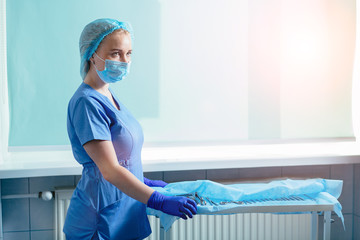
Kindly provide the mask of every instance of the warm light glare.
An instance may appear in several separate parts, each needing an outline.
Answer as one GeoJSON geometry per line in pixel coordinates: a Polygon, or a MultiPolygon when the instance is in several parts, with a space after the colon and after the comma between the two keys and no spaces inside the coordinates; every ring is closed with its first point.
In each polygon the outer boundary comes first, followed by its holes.
{"type": "Polygon", "coordinates": [[[319,61],[326,61],[327,58],[326,53],[327,53],[326,44],[324,33],[317,31],[313,31],[310,29],[296,29],[296,25],[291,32],[287,32],[285,42],[283,46],[283,50],[285,55],[292,60],[293,63],[309,66],[311,64],[315,64],[319,61]]]}
{"type": "Polygon", "coordinates": [[[348,6],[346,2],[321,0],[317,1],[306,0],[302,1],[289,0],[283,2],[282,34],[281,91],[282,117],[282,138],[296,138],[344,136],[351,136],[353,133],[351,125],[351,109],[342,107],[351,105],[351,98],[350,94],[352,87],[351,83],[353,68],[355,41],[355,18],[354,9],[348,6]]]}

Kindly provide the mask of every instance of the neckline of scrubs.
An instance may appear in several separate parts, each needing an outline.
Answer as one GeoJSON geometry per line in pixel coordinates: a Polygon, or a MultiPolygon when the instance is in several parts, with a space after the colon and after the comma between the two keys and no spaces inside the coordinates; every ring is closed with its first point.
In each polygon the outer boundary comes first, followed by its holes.
{"type": "Polygon", "coordinates": [[[120,100],[119,102],[116,97],[114,95],[111,89],[109,87],[109,92],[110,92],[113,99],[115,103],[120,109],[119,109],[115,106],[113,104],[108,97],[99,92],[93,88],[88,84],[84,82],[82,82],[85,86],[90,88],[95,91],[98,95],[105,99],[106,99],[106,100],[116,111],[121,112],[122,112],[123,108],[122,104],[120,104],[120,100]]]}

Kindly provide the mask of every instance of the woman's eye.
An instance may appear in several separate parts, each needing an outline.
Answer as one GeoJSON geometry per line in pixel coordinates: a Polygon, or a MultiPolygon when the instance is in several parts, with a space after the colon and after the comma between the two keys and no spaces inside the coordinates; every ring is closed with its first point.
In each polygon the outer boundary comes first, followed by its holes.
{"type": "Polygon", "coordinates": [[[128,52],[127,54],[129,57],[132,53],[133,52],[128,52]]]}
{"type": "Polygon", "coordinates": [[[113,55],[111,56],[114,56],[115,57],[120,55],[119,52],[115,52],[111,54],[113,55]]]}

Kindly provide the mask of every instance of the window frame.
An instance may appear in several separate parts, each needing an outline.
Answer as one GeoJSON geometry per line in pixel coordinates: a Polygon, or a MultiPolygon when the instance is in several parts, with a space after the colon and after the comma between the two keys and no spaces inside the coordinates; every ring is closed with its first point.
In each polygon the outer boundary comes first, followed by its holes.
{"type": "Polygon", "coordinates": [[[9,125],[9,107],[8,96],[7,73],[7,54],[6,21],[6,0],[0,0],[0,62],[2,63],[0,66],[0,84],[1,88],[0,111],[0,163],[5,162],[8,158],[8,147],[9,125]]]}

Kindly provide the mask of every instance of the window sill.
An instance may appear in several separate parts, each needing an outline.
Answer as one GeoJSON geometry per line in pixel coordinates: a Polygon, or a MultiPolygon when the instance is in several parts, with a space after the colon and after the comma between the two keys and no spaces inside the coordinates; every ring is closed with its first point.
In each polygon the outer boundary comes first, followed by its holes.
{"type": "MultiPolygon", "coordinates": [[[[328,142],[324,143],[301,143],[279,144],[241,145],[230,145],[174,147],[143,147],[142,158],[144,172],[163,171],[172,171],[210,169],[243,168],[272,167],[309,165],[320,165],[351,164],[360,163],[360,144],[355,142],[328,142]]],[[[75,161],[70,150],[54,151],[47,150],[45,151],[28,151],[10,152],[4,162],[0,163],[0,179],[9,178],[51,176],[76,175],[81,175],[82,170],[82,166],[75,161]]]]}

